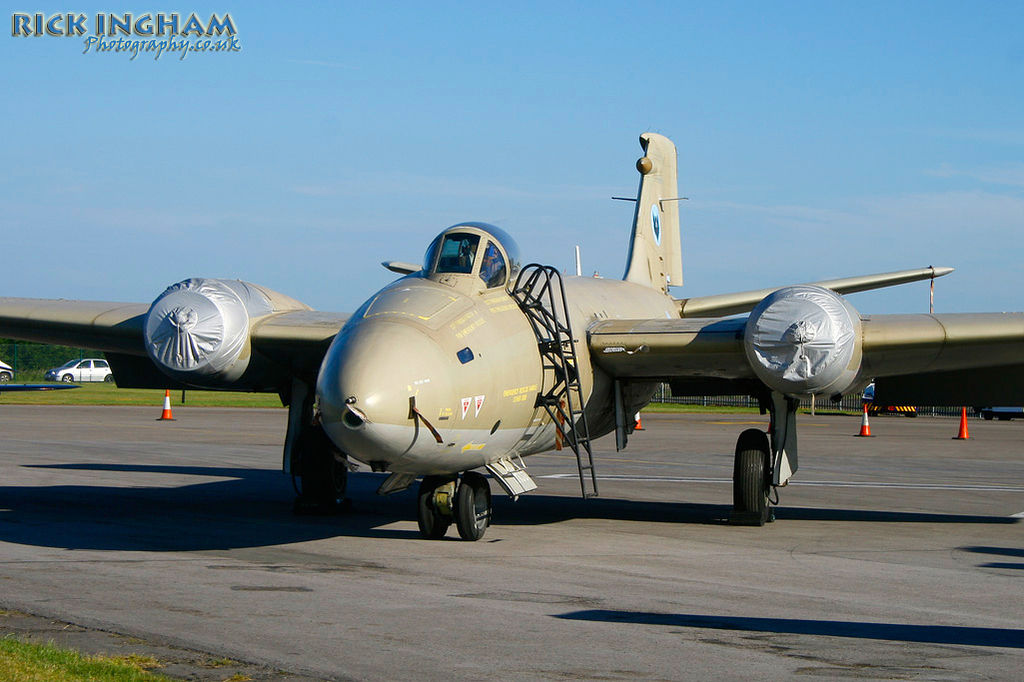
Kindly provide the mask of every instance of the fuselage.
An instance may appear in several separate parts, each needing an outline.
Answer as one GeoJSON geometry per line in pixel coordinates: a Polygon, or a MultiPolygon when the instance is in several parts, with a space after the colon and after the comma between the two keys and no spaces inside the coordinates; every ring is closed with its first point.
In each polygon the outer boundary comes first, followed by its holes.
{"type": "MultiPolygon", "coordinates": [[[[556,447],[556,428],[547,412],[535,402],[553,376],[544,370],[533,327],[509,291],[517,267],[512,256],[504,278],[483,278],[481,262],[459,268],[468,272],[438,272],[438,256],[429,252],[426,269],[391,283],[368,300],[337,335],[325,357],[316,386],[321,421],[330,437],[345,454],[380,470],[420,474],[446,474],[473,469],[502,458],[535,454],[556,447]]],[[[592,323],[605,319],[671,317],[677,314],[674,302],[659,291],[633,283],[595,278],[567,277],[564,282],[570,324],[574,333],[582,390],[592,438],[614,429],[613,388],[611,379],[591,363],[585,333],[592,323]]],[[[486,231],[491,226],[457,226],[444,232],[458,235],[479,232],[480,241],[508,248],[486,231]]]]}

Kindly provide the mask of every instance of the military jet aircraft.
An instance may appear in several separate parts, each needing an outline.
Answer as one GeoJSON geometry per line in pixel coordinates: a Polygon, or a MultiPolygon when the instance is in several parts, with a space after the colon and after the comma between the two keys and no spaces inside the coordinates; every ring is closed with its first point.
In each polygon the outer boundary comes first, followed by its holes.
{"type": "Polygon", "coordinates": [[[484,469],[513,497],[535,488],[522,458],[561,447],[575,451],[584,497],[598,493],[590,440],[614,432],[620,449],[634,427],[632,415],[650,401],[660,381],[669,381],[675,395],[749,394],[771,415],[768,432],[750,428],[739,435],[734,459],[734,523],[761,525],[771,518],[771,489],[785,485],[798,468],[796,416],[799,401],[813,395],[836,400],[876,380],[876,402],[915,404],[1018,404],[1024,400],[1024,314],[861,315],[842,295],[942,276],[951,268],[925,268],[729,294],[674,299],[668,287],[682,284],[676,149],[666,137],[645,132],[629,252],[623,280],[569,276],[542,264],[522,265],[515,241],[500,228],[482,223],[460,223],[441,232],[428,246],[422,266],[392,261],[383,264],[402,276],[376,293],[351,315],[315,311],[288,296],[243,281],[195,278],[172,285],[151,304],[0,298],[0,336],[105,350],[118,386],[277,392],[289,409],[283,467],[300,481],[297,513],[330,511],[343,500],[349,457],[389,474],[378,491],[385,494],[407,488],[420,478],[417,514],[422,535],[442,538],[454,521],[462,538],[479,540],[491,521],[491,493],[484,469]]]}

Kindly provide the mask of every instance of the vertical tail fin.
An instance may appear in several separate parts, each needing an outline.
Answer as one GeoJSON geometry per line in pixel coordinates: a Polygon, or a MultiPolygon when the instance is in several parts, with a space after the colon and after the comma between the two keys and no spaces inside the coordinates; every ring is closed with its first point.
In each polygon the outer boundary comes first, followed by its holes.
{"type": "Polygon", "coordinates": [[[666,137],[650,132],[640,135],[640,143],[646,154],[636,163],[641,176],[634,216],[630,248],[624,280],[668,292],[668,285],[679,286],[683,283],[677,186],[677,159],[675,145],[666,137]]]}

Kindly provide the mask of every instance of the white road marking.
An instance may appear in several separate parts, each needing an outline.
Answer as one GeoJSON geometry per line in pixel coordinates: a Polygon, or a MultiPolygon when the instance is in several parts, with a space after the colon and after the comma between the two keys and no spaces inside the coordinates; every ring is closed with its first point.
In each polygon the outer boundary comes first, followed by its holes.
{"type": "MultiPolygon", "coordinates": [[[[894,483],[863,481],[815,481],[802,480],[791,481],[789,485],[802,486],[894,489],[927,490],[951,490],[1001,492],[1024,492],[1024,486],[985,485],[973,484],[894,483]]],[[[731,484],[733,479],[724,477],[687,477],[665,476],[623,475],[599,475],[598,480],[615,481],[638,481],[692,483],[714,483],[731,484]]],[[[561,479],[566,478],[579,478],[577,473],[563,473],[539,476],[539,478],[561,479]]],[[[1024,512],[1013,516],[1024,519],[1024,512]]]]}

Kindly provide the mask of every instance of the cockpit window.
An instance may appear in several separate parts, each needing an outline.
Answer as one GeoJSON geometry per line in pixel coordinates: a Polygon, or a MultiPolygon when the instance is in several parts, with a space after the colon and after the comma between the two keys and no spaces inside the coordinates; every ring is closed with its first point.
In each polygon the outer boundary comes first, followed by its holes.
{"type": "Polygon", "coordinates": [[[487,288],[490,288],[503,285],[506,279],[506,264],[499,250],[494,243],[488,241],[480,271],[480,278],[484,281],[487,288]]]}
{"type": "Polygon", "coordinates": [[[436,273],[472,273],[474,261],[480,237],[476,235],[463,233],[452,233],[445,236],[441,249],[436,269],[436,273]]]}

